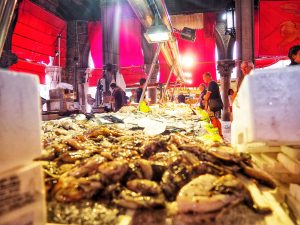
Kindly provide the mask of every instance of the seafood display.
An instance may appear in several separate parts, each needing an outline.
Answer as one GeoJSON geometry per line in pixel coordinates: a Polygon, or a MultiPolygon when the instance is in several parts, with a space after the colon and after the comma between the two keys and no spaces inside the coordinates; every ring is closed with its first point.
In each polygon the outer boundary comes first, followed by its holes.
{"type": "Polygon", "coordinates": [[[113,216],[111,224],[117,223],[117,217],[129,209],[140,210],[168,210],[170,205],[177,205],[174,215],[211,215],[211,221],[221,215],[224,210],[240,205],[248,206],[249,211],[260,214],[266,214],[271,213],[270,209],[260,207],[254,202],[250,193],[238,177],[250,178],[270,188],[276,188],[276,182],[267,174],[253,167],[250,155],[235,153],[230,147],[223,143],[211,144],[209,145],[201,140],[201,136],[205,134],[204,123],[192,117],[193,113],[191,111],[189,122],[185,122],[184,118],[179,118],[173,115],[168,118],[155,116],[146,118],[148,122],[155,121],[164,125],[164,129],[158,134],[154,133],[150,135],[144,126],[147,122],[144,115],[124,113],[96,115],[90,118],[69,118],[61,120],[44,122],[42,127],[44,152],[37,160],[44,166],[48,205],[49,222],[91,224],[105,224],[96,220],[84,222],[70,218],[68,207],[77,207],[80,203],[100,208],[105,206],[113,216]],[[55,211],[59,209],[59,213],[55,211]]]}

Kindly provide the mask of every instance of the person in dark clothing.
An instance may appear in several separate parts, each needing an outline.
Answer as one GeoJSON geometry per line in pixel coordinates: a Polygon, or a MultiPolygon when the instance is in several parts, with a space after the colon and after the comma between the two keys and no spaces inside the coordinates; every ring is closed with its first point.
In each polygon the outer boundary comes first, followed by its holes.
{"type": "Polygon", "coordinates": [[[208,103],[207,106],[207,110],[210,117],[211,122],[215,128],[218,128],[219,134],[222,138],[223,137],[222,132],[221,121],[220,123],[219,118],[221,113],[221,109],[218,110],[212,109],[211,102],[213,102],[209,100],[219,100],[222,102],[220,94],[220,92],[218,84],[212,78],[212,77],[211,73],[207,72],[203,74],[203,79],[205,83],[208,83],[208,86],[206,95],[204,97],[204,101],[205,99],[208,103]]]}
{"type": "Polygon", "coordinates": [[[141,96],[143,91],[144,86],[146,82],[146,79],[145,78],[141,78],[140,81],[140,85],[138,89],[136,91],[136,103],[139,103],[140,101],[141,96]]]}
{"type": "Polygon", "coordinates": [[[124,91],[114,83],[111,83],[110,86],[113,91],[112,94],[113,100],[112,98],[113,106],[113,111],[115,111],[115,112],[119,110],[122,106],[126,104],[126,102],[125,95],[126,95],[124,91]]]}
{"type": "Polygon", "coordinates": [[[293,46],[289,49],[288,56],[291,61],[290,66],[295,65],[300,65],[300,45],[296,45],[294,46],[293,46]]]}
{"type": "Polygon", "coordinates": [[[185,103],[185,95],[182,93],[180,93],[177,98],[178,98],[178,103],[185,103]]]}
{"type": "Polygon", "coordinates": [[[204,98],[204,96],[205,96],[207,92],[206,85],[203,83],[201,83],[199,87],[200,91],[200,95],[199,100],[200,107],[201,109],[205,109],[207,104],[207,102],[204,98]]]}

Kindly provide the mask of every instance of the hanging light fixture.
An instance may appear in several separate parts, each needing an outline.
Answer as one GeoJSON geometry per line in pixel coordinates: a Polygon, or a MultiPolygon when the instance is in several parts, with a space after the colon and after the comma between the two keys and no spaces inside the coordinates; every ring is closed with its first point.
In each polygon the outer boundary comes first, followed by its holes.
{"type": "Polygon", "coordinates": [[[234,38],[235,38],[236,34],[235,21],[235,4],[233,0],[228,6],[226,10],[226,22],[225,35],[229,35],[234,38]]]}
{"type": "Polygon", "coordinates": [[[162,23],[157,14],[155,14],[154,24],[150,27],[149,27],[144,35],[148,42],[151,43],[156,43],[168,41],[170,36],[170,32],[166,25],[162,23]]]}
{"type": "Polygon", "coordinates": [[[183,39],[188,40],[194,42],[196,38],[196,31],[197,30],[186,27],[184,27],[182,31],[180,33],[180,37],[183,39]]]}
{"type": "Polygon", "coordinates": [[[195,41],[196,37],[196,30],[191,28],[185,27],[181,30],[179,30],[175,28],[173,28],[174,32],[178,33],[179,35],[180,33],[180,38],[186,40],[193,42],[195,41]]]}

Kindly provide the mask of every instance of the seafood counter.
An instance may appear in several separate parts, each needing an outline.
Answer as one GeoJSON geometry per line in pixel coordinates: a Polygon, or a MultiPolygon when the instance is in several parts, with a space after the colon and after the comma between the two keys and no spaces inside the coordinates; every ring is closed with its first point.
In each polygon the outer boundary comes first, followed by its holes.
{"type": "Polygon", "coordinates": [[[44,152],[37,160],[41,162],[44,167],[48,206],[48,222],[66,224],[150,224],[265,224],[264,217],[273,213],[271,208],[257,203],[245,183],[251,183],[270,190],[276,188],[276,183],[269,175],[253,166],[250,155],[236,153],[227,145],[221,142],[204,141],[203,136],[208,134],[207,123],[198,119],[200,117],[191,111],[180,116],[162,113],[146,115],[128,112],[95,115],[91,117],[80,115],[74,118],[69,118],[44,122],[42,127],[44,152]]]}

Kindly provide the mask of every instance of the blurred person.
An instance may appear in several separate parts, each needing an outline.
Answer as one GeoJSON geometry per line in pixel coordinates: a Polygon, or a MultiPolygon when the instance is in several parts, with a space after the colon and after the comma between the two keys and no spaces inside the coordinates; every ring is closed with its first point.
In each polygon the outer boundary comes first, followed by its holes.
{"type": "Polygon", "coordinates": [[[93,105],[95,104],[96,100],[93,98],[92,98],[91,94],[87,94],[87,103],[92,106],[93,105]]]}
{"type": "Polygon", "coordinates": [[[233,97],[235,93],[233,89],[229,89],[228,92],[228,96],[229,104],[231,107],[234,99],[233,98],[233,97]]]}
{"type": "Polygon", "coordinates": [[[201,110],[202,109],[206,109],[207,107],[207,102],[204,98],[205,94],[206,96],[207,90],[206,85],[203,83],[201,83],[199,87],[200,92],[199,101],[198,101],[200,105],[201,110]]]}
{"type": "Polygon", "coordinates": [[[131,89],[131,96],[129,98],[129,103],[133,103],[136,102],[137,97],[136,94],[136,90],[135,89],[131,89]]]}
{"type": "Polygon", "coordinates": [[[96,90],[95,101],[95,107],[99,107],[103,102],[103,97],[104,79],[98,79],[96,90]]]}
{"type": "Polygon", "coordinates": [[[230,119],[232,122],[232,107],[234,99],[234,97],[235,93],[233,89],[229,89],[228,92],[229,107],[230,115],[230,119]]]}
{"type": "Polygon", "coordinates": [[[104,66],[103,77],[104,81],[103,84],[103,96],[110,96],[111,94],[109,87],[110,87],[110,84],[115,83],[116,83],[116,71],[114,70],[114,66],[111,64],[109,63],[104,66]]]}
{"type": "Polygon", "coordinates": [[[223,139],[221,123],[219,120],[221,113],[222,108],[223,110],[223,105],[222,101],[218,84],[212,78],[212,77],[211,73],[207,72],[203,74],[203,81],[208,84],[207,92],[204,97],[204,101],[205,99],[208,103],[206,109],[207,110],[210,117],[211,122],[215,128],[218,128],[219,134],[223,139]]]}
{"type": "Polygon", "coordinates": [[[294,46],[293,46],[289,49],[288,56],[291,61],[292,62],[288,65],[290,66],[296,65],[300,65],[300,45],[296,45],[294,46]]]}
{"type": "Polygon", "coordinates": [[[252,74],[253,70],[254,70],[254,66],[253,62],[248,60],[245,60],[241,62],[241,66],[240,66],[242,74],[243,75],[240,83],[238,87],[237,88],[236,92],[232,95],[233,101],[236,97],[240,87],[245,77],[251,74],[252,74]]]}
{"type": "Polygon", "coordinates": [[[113,107],[113,111],[116,112],[124,105],[126,104],[125,92],[119,87],[115,84],[117,83],[112,83],[111,82],[110,87],[112,90],[112,99],[113,107]]]}
{"type": "Polygon", "coordinates": [[[241,69],[243,76],[243,78],[248,75],[251,74],[254,68],[254,65],[252,61],[245,60],[243,61],[242,61],[241,65],[241,69]]]}
{"type": "Polygon", "coordinates": [[[136,90],[136,102],[139,103],[140,101],[141,96],[143,91],[144,85],[145,87],[146,80],[145,78],[141,78],[139,82],[140,84],[140,85],[136,90]]]}
{"type": "Polygon", "coordinates": [[[178,97],[178,103],[185,103],[186,98],[184,94],[182,92],[178,95],[177,99],[178,97]]]}

